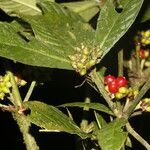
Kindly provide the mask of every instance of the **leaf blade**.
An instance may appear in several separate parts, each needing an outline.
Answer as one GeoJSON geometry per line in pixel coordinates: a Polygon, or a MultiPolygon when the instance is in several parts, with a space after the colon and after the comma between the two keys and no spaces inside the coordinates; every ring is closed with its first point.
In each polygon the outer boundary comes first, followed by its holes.
{"type": "Polygon", "coordinates": [[[72,120],[56,108],[52,106],[46,104],[38,101],[29,101],[31,102],[26,102],[24,103],[25,107],[30,109],[30,114],[27,115],[27,119],[32,123],[42,128],[46,131],[59,132],[66,132],[72,134],[76,134],[83,138],[85,138],[89,136],[81,130],[72,120]]]}
{"type": "MultiPolygon", "coordinates": [[[[37,0],[1,0],[0,3],[0,8],[8,14],[12,16],[16,16],[20,14],[25,15],[30,15],[32,16],[37,15],[41,15],[41,11],[36,5],[37,0]]],[[[50,0],[48,1],[52,1],[54,0],[50,0]]]]}
{"type": "Polygon", "coordinates": [[[126,32],[130,27],[134,21],[142,5],[143,1],[144,0],[131,0],[133,1],[127,0],[122,0],[121,3],[123,7],[123,11],[121,13],[117,13],[114,8],[112,3],[111,0],[108,0],[102,8],[99,16],[98,21],[96,32],[96,39],[94,39],[98,42],[100,42],[100,47],[103,52],[103,57],[102,55],[101,60],[110,50],[114,45],[126,32]]]}
{"type": "Polygon", "coordinates": [[[123,119],[116,119],[112,122],[103,127],[102,129],[97,132],[97,136],[99,145],[100,145],[103,150],[120,150],[124,143],[127,137],[127,133],[125,132],[121,129],[127,122],[127,120],[122,118],[123,119]]]}
{"type": "Polygon", "coordinates": [[[29,65],[45,67],[64,69],[73,70],[70,60],[68,56],[74,54],[76,50],[76,47],[83,43],[91,40],[94,35],[94,30],[86,23],[76,14],[65,9],[61,6],[55,3],[47,2],[40,4],[43,12],[43,16],[22,16],[32,27],[34,34],[30,38],[28,42],[21,37],[25,35],[20,34],[22,29],[23,33],[25,29],[21,26],[21,30],[18,24],[4,23],[5,22],[0,23],[0,28],[3,32],[0,33],[0,47],[1,47],[0,52],[0,56],[24,63],[29,65]],[[91,37],[88,36],[90,33],[91,37]]]}
{"type": "Polygon", "coordinates": [[[87,107],[91,109],[97,110],[100,111],[107,113],[111,115],[113,115],[113,113],[109,108],[102,104],[98,103],[89,103],[79,102],[75,102],[73,103],[68,103],[57,106],[60,107],[81,107],[79,108],[87,107]]]}

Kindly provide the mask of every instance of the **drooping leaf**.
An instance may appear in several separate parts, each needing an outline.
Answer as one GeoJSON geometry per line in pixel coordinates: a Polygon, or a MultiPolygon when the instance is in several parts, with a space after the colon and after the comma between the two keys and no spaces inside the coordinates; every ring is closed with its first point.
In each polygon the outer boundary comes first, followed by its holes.
{"type": "Polygon", "coordinates": [[[29,108],[30,109],[30,113],[26,116],[29,121],[34,124],[40,127],[44,130],[48,132],[66,132],[72,134],[76,134],[83,138],[85,138],[89,136],[81,130],[72,120],[56,108],[54,107],[41,102],[35,101],[32,101],[24,103],[25,107],[29,108]]]}
{"type": "Polygon", "coordinates": [[[144,0],[121,0],[120,2],[123,8],[122,12],[120,13],[117,12],[111,0],[107,0],[107,1],[103,7],[102,8],[98,20],[96,32],[96,40],[100,45],[102,52],[103,50],[103,57],[102,55],[101,60],[109,51],[114,45],[126,32],[130,27],[134,21],[137,16],[140,9],[142,5],[143,1],[144,0]]]}
{"type": "Polygon", "coordinates": [[[100,146],[103,150],[120,150],[124,143],[127,137],[127,132],[123,131],[122,127],[124,127],[127,122],[127,120],[126,120],[122,118],[123,119],[117,119],[110,123],[106,125],[101,129],[97,132],[97,136],[98,142],[100,146]]]}
{"type": "Polygon", "coordinates": [[[36,0],[0,0],[0,8],[4,11],[10,15],[24,14],[25,15],[34,15],[41,14],[41,10],[36,6],[36,0]]]}
{"type": "Polygon", "coordinates": [[[77,2],[72,2],[66,3],[62,3],[62,5],[68,8],[77,13],[87,22],[91,19],[97,14],[100,9],[99,7],[99,3],[95,1],[81,1],[77,2]]]}
{"type": "Polygon", "coordinates": [[[72,55],[76,52],[76,48],[80,46],[82,42],[86,45],[91,44],[91,41],[93,41],[94,31],[87,23],[84,23],[80,16],[70,11],[63,8],[59,5],[55,3],[45,2],[38,5],[42,8],[43,15],[33,16],[23,16],[25,21],[30,24],[35,35],[27,41],[21,37],[25,35],[20,35],[20,28],[15,24],[0,22],[0,56],[14,60],[23,63],[30,65],[54,68],[68,69],[72,69],[70,61],[68,55],[72,55]]]}
{"type": "Polygon", "coordinates": [[[100,129],[106,125],[107,123],[103,117],[98,113],[96,111],[94,112],[97,124],[99,128],[100,129]]]}
{"type": "Polygon", "coordinates": [[[97,110],[100,111],[107,113],[111,115],[113,115],[113,113],[109,108],[102,104],[98,103],[89,103],[79,102],[75,102],[73,103],[68,103],[60,105],[59,107],[81,107],[79,108],[87,107],[91,109],[97,110]]]}
{"type": "Polygon", "coordinates": [[[143,5],[141,13],[140,12],[141,18],[141,22],[143,22],[150,21],[150,4],[149,0],[145,0],[143,5]]]}

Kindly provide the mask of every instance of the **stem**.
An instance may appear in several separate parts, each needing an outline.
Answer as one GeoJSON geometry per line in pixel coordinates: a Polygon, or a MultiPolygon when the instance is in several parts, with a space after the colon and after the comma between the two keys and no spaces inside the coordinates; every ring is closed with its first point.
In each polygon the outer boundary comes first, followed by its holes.
{"type": "MultiPolygon", "coordinates": [[[[84,131],[86,131],[86,129],[88,125],[87,115],[87,111],[89,111],[89,107],[84,107],[83,110],[83,118],[80,124],[81,129],[84,131]]],[[[91,98],[87,97],[86,96],[85,103],[90,103],[90,99],[91,98]]]]}
{"type": "Polygon", "coordinates": [[[129,98],[126,98],[126,100],[123,110],[123,112],[127,111],[127,110],[129,107],[131,103],[129,98]]]}
{"type": "Polygon", "coordinates": [[[137,44],[136,47],[136,66],[138,74],[141,74],[141,70],[140,61],[140,44],[137,44]]]}
{"type": "Polygon", "coordinates": [[[126,127],[128,132],[138,141],[148,150],[150,150],[150,146],[147,141],[142,138],[132,127],[128,122],[126,125],[126,127]]]}
{"type": "Polygon", "coordinates": [[[120,115],[118,111],[114,106],[114,104],[108,94],[106,90],[105,89],[104,83],[103,83],[102,79],[99,78],[96,72],[96,69],[93,69],[90,74],[90,76],[92,80],[95,84],[97,87],[99,91],[102,95],[106,101],[111,110],[112,110],[117,117],[120,117],[120,115]]]}
{"type": "Polygon", "coordinates": [[[125,118],[129,118],[129,117],[136,107],[142,98],[149,89],[150,87],[150,77],[147,82],[145,84],[141,89],[139,93],[135,98],[132,104],[125,113],[125,117],[124,115],[125,118]]]}
{"type": "Polygon", "coordinates": [[[36,84],[36,81],[32,81],[32,82],[26,95],[24,99],[24,102],[28,101],[31,95],[36,84]]]}
{"type": "Polygon", "coordinates": [[[134,112],[131,116],[131,117],[135,117],[139,115],[142,115],[143,113],[141,110],[140,111],[134,112]]]}
{"type": "Polygon", "coordinates": [[[141,60],[141,66],[140,64],[141,70],[142,71],[143,71],[144,65],[146,60],[144,59],[141,60]]]}
{"type": "Polygon", "coordinates": [[[6,72],[8,73],[10,77],[10,81],[12,85],[12,95],[14,100],[15,106],[17,106],[21,107],[22,105],[22,101],[18,87],[14,77],[13,73],[9,71],[6,72]]]}
{"type": "Polygon", "coordinates": [[[21,115],[15,114],[14,113],[12,114],[14,119],[16,120],[21,132],[23,136],[24,142],[26,146],[26,149],[29,150],[39,150],[39,147],[38,147],[34,138],[29,132],[30,127],[31,123],[28,121],[24,115],[21,115]]]}
{"type": "Polygon", "coordinates": [[[1,104],[0,103],[0,108],[8,108],[9,106],[1,104]]]}
{"type": "Polygon", "coordinates": [[[121,49],[118,53],[118,76],[123,76],[123,49],[121,49]]]}

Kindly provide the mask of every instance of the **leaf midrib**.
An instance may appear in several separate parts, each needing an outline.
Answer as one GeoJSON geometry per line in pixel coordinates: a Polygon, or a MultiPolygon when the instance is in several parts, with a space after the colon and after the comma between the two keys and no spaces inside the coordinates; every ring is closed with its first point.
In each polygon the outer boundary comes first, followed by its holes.
{"type": "MultiPolygon", "coordinates": [[[[48,57],[61,61],[68,63],[70,62],[66,59],[61,58],[54,55],[47,55],[41,52],[37,51],[36,52],[44,56],[48,57]]],[[[8,46],[9,46],[13,47],[11,46],[18,47],[28,50],[26,51],[30,51],[29,50],[35,53],[35,51],[33,49],[24,47],[23,46],[13,45],[15,44],[2,43],[0,42],[2,45],[4,44],[8,46]]]]}
{"type": "Polygon", "coordinates": [[[36,8],[38,7],[33,7],[33,6],[23,2],[20,2],[20,0],[11,0],[19,4],[20,4],[24,5],[30,8],[39,12],[41,12],[40,9],[36,8]]]}
{"type": "MultiPolygon", "coordinates": [[[[113,26],[110,28],[109,33],[108,31],[101,45],[102,48],[104,44],[110,33],[114,27],[115,24],[118,19],[122,14],[118,15],[118,17],[116,19],[116,21],[114,21],[113,26]]],[[[126,7],[128,3],[127,3],[124,8],[126,8],[126,7]]]]}

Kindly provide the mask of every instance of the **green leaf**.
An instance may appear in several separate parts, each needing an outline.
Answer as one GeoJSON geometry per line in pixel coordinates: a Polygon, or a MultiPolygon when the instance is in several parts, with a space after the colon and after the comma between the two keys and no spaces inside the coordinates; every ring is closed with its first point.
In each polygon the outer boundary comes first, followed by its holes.
{"type": "Polygon", "coordinates": [[[100,9],[99,7],[99,3],[95,1],[78,1],[80,2],[76,2],[62,3],[62,5],[77,13],[87,22],[91,19],[98,13],[100,9]]]}
{"type": "Polygon", "coordinates": [[[80,136],[81,138],[85,138],[89,136],[81,130],[72,120],[56,108],[52,106],[45,104],[41,102],[35,101],[32,101],[24,103],[25,107],[26,107],[30,109],[30,113],[27,115],[27,119],[32,123],[42,128],[44,132],[45,129],[45,132],[66,132],[72,134],[76,134],[80,136]]]}
{"type": "Polygon", "coordinates": [[[100,111],[107,113],[111,115],[113,115],[113,113],[109,108],[102,104],[98,103],[88,103],[80,102],[77,102],[73,103],[68,103],[61,105],[57,106],[60,107],[81,107],[79,108],[87,107],[91,109],[97,110],[100,111]]]}
{"type": "Polygon", "coordinates": [[[143,5],[140,15],[141,13],[141,22],[143,22],[150,21],[150,4],[149,0],[145,0],[144,3],[144,5],[143,5]]]}
{"type": "MultiPolygon", "coordinates": [[[[94,30],[86,23],[84,23],[80,16],[63,8],[59,5],[55,3],[45,2],[39,5],[42,10],[43,15],[33,16],[23,16],[25,21],[30,24],[34,33],[34,36],[30,37],[29,41],[27,41],[21,37],[25,36],[21,34],[20,28],[17,23],[13,24],[2,22],[0,22],[0,56],[20,62],[26,64],[36,66],[55,68],[66,69],[73,69],[70,62],[68,55],[74,55],[77,47],[81,46],[81,43],[84,43],[84,45],[90,45],[93,40],[94,34],[94,30]]],[[[25,32],[25,29],[21,29],[25,32]]]]}
{"type": "Polygon", "coordinates": [[[122,127],[124,127],[127,122],[127,120],[126,120],[122,118],[123,119],[116,119],[112,122],[108,124],[98,131],[97,134],[98,143],[103,150],[120,150],[124,143],[126,139],[128,134],[126,133],[128,132],[123,131],[122,127]]]}
{"type": "MultiPolygon", "coordinates": [[[[38,0],[0,0],[0,8],[8,14],[14,16],[21,14],[24,15],[32,15],[30,16],[36,15],[40,15],[42,14],[40,9],[36,6],[36,4],[38,0]]],[[[53,2],[55,0],[46,0],[49,1],[53,2]]]]}
{"type": "Polygon", "coordinates": [[[0,0],[0,8],[4,11],[10,15],[22,14],[27,15],[34,15],[41,14],[41,10],[36,6],[36,0],[0,0]]]}
{"type": "Polygon", "coordinates": [[[94,112],[97,124],[99,128],[100,129],[106,125],[107,125],[107,123],[103,117],[98,113],[96,112],[94,112]]]}
{"type": "Polygon", "coordinates": [[[102,8],[98,20],[96,32],[96,40],[99,44],[100,42],[100,47],[103,52],[103,57],[102,55],[101,60],[110,50],[119,39],[125,34],[132,24],[137,16],[140,9],[142,5],[143,1],[144,0],[121,0],[120,2],[123,8],[123,11],[120,13],[118,13],[115,9],[113,4],[111,0],[107,0],[107,1],[103,7],[102,8]]]}

